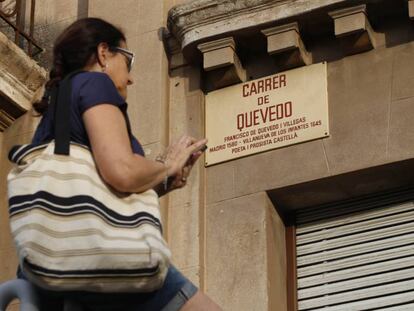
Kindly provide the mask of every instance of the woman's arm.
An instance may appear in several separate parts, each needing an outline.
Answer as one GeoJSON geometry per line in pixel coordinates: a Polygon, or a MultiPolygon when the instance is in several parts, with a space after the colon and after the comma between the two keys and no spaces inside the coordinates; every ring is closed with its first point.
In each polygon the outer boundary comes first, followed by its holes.
{"type": "Polygon", "coordinates": [[[87,110],[83,113],[83,118],[90,142],[93,154],[99,171],[101,175],[106,182],[117,190],[123,192],[142,192],[152,188],[162,183],[166,176],[175,176],[181,172],[191,154],[197,151],[201,146],[205,144],[205,140],[195,141],[188,137],[183,137],[175,144],[169,147],[167,158],[164,164],[159,162],[149,160],[142,156],[134,154],[132,150],[124,116],[117,106],[109,104],[99,104],[87,110]]]}

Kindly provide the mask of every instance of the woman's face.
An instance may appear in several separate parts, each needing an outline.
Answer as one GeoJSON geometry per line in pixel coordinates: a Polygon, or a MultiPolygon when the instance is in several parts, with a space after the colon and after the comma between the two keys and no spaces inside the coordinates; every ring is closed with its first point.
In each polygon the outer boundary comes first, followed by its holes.
{"type": "MultiPolygon", "coordinates": [[[[129,69],[130,69],[128,65],[131,64],[131,55],[124,51],[111,48],[109,48],[106,54],[107,56],[104,65],[103,70],[111,79],[113,81],[121,96],[125,99],[127,98],[127,86],[132,84],[133,82],[129,69]]],[[[127,49],[125,41],[121,41],[119,47],[123,49],[127,49]]]]}

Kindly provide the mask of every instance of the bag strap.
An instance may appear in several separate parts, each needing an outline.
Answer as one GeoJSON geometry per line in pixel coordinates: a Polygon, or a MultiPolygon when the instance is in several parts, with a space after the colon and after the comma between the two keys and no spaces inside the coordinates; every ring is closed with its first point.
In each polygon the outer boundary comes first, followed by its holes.
{"type": "MultiPolygon", "coordinates": [[[[59,82],[58,86],[53,88],[51,91],[50,111],[54,114],[54,131],[55,145],[54,154],[69,155],[70,149],[70,125],[72,88],[71,80],[73,76],[84,71],[82,70],[78,70],[72,72],[59,82]]],[[[122,111],[124,116],[129,136],[132,143],[132,133],[130,121],[125,111],[122,111]]]]}
{"type": "Polygon", "coordinates": [[[84,71],[78,70],[67,75],[63,80],[59,82],[58,86],[53,88],[51,91],[51,97],[50,108],[54,115],[54,131],[55,145],[54,154],[69,155],[70,145],[70,138],[71,94],[72,87],[71,86],[71,80],[73,76],[84,71]]]}

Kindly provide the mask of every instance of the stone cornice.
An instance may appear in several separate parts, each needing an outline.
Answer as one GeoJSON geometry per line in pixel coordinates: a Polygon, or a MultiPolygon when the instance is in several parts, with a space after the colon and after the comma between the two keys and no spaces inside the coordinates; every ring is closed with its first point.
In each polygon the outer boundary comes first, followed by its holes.
{"type": "Polygon", "coordinates": [[[245,29],[277,23],[277,21],[284,20],[311,12],[329,6],[337,6],[341,4],[355,4],[367,2],[368,1],[348,0],[197,0],[189,3],[177,6],[173,8],[169,11],[168,22],[169,31],[180,41],[182,50],[184,50],[193,43],[206,41],[209,38],[213,38],[219,36],[227,36],[232,33],[245,29]]]}
{"type": "Polygon", "coordinates": [[[0,130],[4,130],[4,128],[11,124],[9,121],[3,123],[1,120],[13,120],[23,113],[31,109],[31,104],[38,92],[45,82],[47,74],[45,70],[41,67],[32,59],[2,33],[0,31],[0,99],[4,104],[0,108],[0,130]]]}
{"type": "Polygon", "coordinates": [[[13,103],[26,110],[30,109],[30,103],[26,102],[31,100],[31,96],[42,86],[45,81],[47,72],[40,66],[2,33],[0,31],[0,78],[9,85],[15,85],[17,91],[13,92],[12,90],[8,91],[7,89],[1,90],[5,95],[13,99],[17,92],[22,92],[17,96],[21,96],[26,100],[17,100],[13,103]]]}

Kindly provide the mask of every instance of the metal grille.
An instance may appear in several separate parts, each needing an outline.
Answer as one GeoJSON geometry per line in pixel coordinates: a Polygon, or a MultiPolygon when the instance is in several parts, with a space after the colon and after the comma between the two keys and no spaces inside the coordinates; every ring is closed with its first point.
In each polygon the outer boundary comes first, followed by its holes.
{"type": "Polygon", "coordinates": [[[298,305],[298,310],[322,310],[326,311],[345,310],[414,310],[414,205],[413,201],[382,206],[370,199],[363,202],[346,204],[342,206],[332,206],[298,214],[298,223],[296,232],[298,305]]]}
{"type": "MultiPolygon", "coordinates": [[[[14,32],[14,42],[21,48],[26,51],[29,56],[33,57],[44,50],[38,45],[33,36],[34,32],[35,11],[36,1],[34,0],[30,0],[30,11],[26,19],[26,0],[0,0],[0,19],[9,27],[7,28],[14,32]],[[28,17],[28,23],[25,22],[28,17]],[[25,29],[28,28],[28,31],[25,29]]],[[[1,29],[6,35],[9,33],[2,28],[1,29]]]]}

